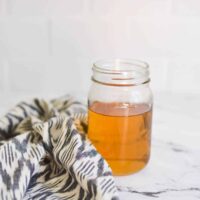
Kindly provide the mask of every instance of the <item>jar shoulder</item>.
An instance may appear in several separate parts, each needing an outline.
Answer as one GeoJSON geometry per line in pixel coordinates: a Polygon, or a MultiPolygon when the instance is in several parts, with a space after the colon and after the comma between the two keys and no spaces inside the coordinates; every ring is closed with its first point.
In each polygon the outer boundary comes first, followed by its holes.
{"type": "Polygon", "coordinates": [[[153,96],[152,91],[148,84],[141,85],[135,86],[115,86],[105,85],[93,83],[90,88],[88,97],[89,101],[113,102],[121,102],[140,103],[145,103],[152,104],[153,102],[153,96]]]}

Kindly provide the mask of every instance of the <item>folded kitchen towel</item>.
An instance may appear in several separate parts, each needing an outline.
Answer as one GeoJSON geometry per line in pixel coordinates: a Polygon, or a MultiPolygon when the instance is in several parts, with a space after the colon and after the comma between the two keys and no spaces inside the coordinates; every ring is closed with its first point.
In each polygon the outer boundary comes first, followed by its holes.
{"type": "Polygon", "coordinates": [[[80,103],[74,100],[69,96],[49,101],[37,99],[27,102],[22,102],[0,119],[0,199],[3,200],[35,199],[52,200],[60,199],[65,200],[114,200],[118,199],[116,188],[110,167],[85,136],[87,126],[86,107],[80,103]]]}

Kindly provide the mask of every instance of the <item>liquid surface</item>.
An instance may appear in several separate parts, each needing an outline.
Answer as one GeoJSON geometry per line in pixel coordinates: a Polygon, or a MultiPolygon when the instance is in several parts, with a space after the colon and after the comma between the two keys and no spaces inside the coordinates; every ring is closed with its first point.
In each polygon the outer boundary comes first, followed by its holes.
{"type": "Polygon", "coordinates": [[[149,159],[150,153],[151,129],[152,112],[148,105],[142,104],[137,104],[137,105],[126,103],[108,103],[96,102],[89,106],[88,120],[89,120],[88,136],[94,145],[97,149],[107,161],[112,169],[114,175],[124,175],[136,172],[143,168],[147,163],[149,159]]]}

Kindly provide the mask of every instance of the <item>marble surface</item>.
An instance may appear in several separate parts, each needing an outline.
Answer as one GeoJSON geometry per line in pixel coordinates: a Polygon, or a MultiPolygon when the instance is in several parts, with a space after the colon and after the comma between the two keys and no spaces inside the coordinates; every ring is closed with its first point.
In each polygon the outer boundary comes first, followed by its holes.
{"type": "MultiPolygon", "coordinates": [[[[151,158],[146,168],[139,172],[130,176],[116,177],[116,181],[119,191],[120,199],[129,200],[151,200],[155,199],[168,200],[195,200],[200,199],[200,95],[184,94],[173,94],[165,92],[155,94],[153,117],[152,144],[151,158]]],[[[23,98],[19,96],[15,98],[6,98],[5,102],[1,97],[0,102],[1,104],[0,111],[1,116],[8,109],[17,103],[17,102],[23,98]]]]}
{"type": "Polygon", "coordinates": [[[131,200],[137,199],[138,200],[151,200],[155,199],[170,200],[193,200],[200,199],[200,95],[160,93],[155,95],[152,137],[152,148],[150,161],[145,169],[133,175],[121,177],[116,177],[116,181],[120,192],[120,199],[131,200]]]}

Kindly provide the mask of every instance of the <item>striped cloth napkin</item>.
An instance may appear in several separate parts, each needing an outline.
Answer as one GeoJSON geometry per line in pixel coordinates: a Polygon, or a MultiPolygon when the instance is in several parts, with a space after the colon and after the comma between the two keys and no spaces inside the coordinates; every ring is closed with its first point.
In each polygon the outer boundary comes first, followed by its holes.
{"type": "Polygon", "coordinates": [[[0,200],[28,200],[32,199],[43,200],[98,200],[118,200],[117,190],[110,167],[86,137],[85,134],[87,130],[87,107],[76,101],[72,97],[67,96],[65,97],[49,101],[38,99],[34,99],[28,102],[22,102],[0,119],[0,200]]]}

